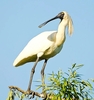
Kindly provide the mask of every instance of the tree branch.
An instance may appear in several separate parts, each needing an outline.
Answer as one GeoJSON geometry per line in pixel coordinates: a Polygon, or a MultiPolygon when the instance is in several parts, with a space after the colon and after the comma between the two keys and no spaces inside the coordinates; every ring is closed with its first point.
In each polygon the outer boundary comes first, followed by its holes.
{"type": "Polygon", "coordinates": [[[35,95],[39,97],[44,98],[44,99],[47,98],[47,94],[39,93],[31,90],[28,92],[29,91],[25,91],[19,88],[20,87],[13,86],[9,86],[9,89],[15,89],[22,93],[26,95],[33,95],[34,96],[35,95]]]}

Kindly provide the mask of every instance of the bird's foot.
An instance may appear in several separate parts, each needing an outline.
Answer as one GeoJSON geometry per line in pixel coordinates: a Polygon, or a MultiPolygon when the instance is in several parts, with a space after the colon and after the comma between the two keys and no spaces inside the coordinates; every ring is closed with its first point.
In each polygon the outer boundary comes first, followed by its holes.
{"type": "Polygon", "coordinates": [[[26,91],[26,94],[28,94],[30,100],[31,99],[35,97],[35,92],[29,89],[26,91]]]}
{"type": "Polygon", "coordinates": [[[30,99],[33,99],[35,96],[35,92],[32,92],[32,96],[31,94],[30,99]]]}
{"type": "Polygon", "coordinates": [[[45,98],[42,100],[46,100],[47,98],[47,94],[44,92],[42,92],[41,95],[41,97],[45,98]]]}

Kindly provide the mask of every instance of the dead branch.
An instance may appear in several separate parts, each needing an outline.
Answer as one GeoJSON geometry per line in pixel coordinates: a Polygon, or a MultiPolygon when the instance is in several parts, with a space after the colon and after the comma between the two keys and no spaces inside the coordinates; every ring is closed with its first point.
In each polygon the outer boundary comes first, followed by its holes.
{"type": "Polygon", "coordinates": [[[31,90],[28,92],[29,91],[25,91],[19,88],[20,87],[13,86],[9,86],[9,89],[12,89],[17,90],[22,93],[26,95],[33,95],[34,96],[35,95],[39,97],[44,98],[44,99],[47,98],[47,94],[39,93],[31,90]]]}

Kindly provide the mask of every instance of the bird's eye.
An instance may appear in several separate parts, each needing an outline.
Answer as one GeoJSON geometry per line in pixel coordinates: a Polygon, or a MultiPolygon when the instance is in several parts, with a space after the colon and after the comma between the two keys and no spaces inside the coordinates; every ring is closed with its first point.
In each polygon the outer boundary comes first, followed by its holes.
{"type": "Polygon", "coordinates": [[[58,14],[60,19],[62,20],[64,16],[64,13],[62,12],[58,14]]]}
{"type": "Polygon", "coordinates": [[[61,13],[61,18],[65,17],[64,16],[64,13],[61,13]]]}

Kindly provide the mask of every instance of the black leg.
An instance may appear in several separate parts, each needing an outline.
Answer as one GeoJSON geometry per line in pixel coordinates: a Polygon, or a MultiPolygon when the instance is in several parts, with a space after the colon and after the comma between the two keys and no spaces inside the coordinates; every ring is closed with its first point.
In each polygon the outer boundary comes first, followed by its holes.
{"type": "MultiPolygon", "coordinates": [[[[44,77],[44,71],[47,63],[47,59],[45,59],[41,72],[41,76],[42,84],[43,85],[45,84],[44,77]]],[[[44,90],[45,86],[43,86],[42,92],[44,90]]]]}
{"type": "Polygon", "coordinates": [[[30,79],[27,91],[30,91],[31,90],[31,86],[33,77],[35,70],[37,64],[39,60],[39,59],[38,57],[32,69],[31,70],[30,79]]]}

